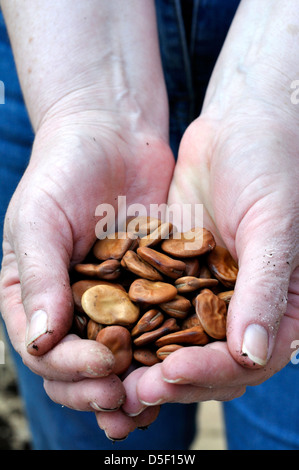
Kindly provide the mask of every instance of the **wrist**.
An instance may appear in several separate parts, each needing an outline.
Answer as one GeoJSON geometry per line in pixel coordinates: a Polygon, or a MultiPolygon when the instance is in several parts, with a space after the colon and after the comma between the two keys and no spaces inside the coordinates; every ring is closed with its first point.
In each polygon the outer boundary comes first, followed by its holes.
{"type": "Polygon", "coordinates": [[[51,0],[40,0],[25,3],[20,11],[18,0],[2,0],[1,4],[10,36],[20,80],[29,114],[35,131],[39,128],[41,122],[49,115],[93,110],[104,111],[129,117],[143,115],[143,120],[154,124],[158,127],[167,107],[167,102],[159,48],[154,1],[141,2],[137,0],[108,2],[104,0],[78,0],[75,4],[70,0],[62,0],[56,3],[54,9],[51,0]]]}
{"type": "Polygon", "coordinates": [[[252,110],[257,109],[257,117],[267,116],[275,120],[282,121],[286,120],[287,126],[293,118],[296,122],[298,118],[297,108],[291,102],[292,89],[291,85],[298,77],[298,57],[294,42],[294,36],[299,30],[299,16],[296,10],[296,2],[292,0],[288,3],[281,0],[274,2],[258,2],[258,0],[253,0],[249,2],[243,1],[236,14],[210,81],[203,109],[204,113],[208,112],[221,119],[226,119],[227,114],[232,111],[244,116],[251,114],[252,110]]]}

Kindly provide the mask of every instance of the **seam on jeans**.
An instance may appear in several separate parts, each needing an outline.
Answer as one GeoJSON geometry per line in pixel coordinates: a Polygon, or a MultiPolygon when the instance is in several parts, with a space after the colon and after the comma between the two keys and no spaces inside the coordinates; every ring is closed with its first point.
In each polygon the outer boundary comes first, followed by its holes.
{"type": "Polygon", "coordinates": [[[194,0],[192,18],[191,32],[190,49],[190,54],[191,62],[192,62],[194,55],[195,50],[196,38],[198,23],[199,9],[201,2],[201,0],[194,0]]]}
{"type": "Polygon", "coordinates": [[[192,70],[190,58],[187,44],[185,28],[183,20],[181,7],[180,0],[174,0],[176,13],[178,24],[179,32],[181,40],[182,47],[183,57],[185,68],[187,88],[189,96],[189,121],[193,120],[194,112],[194,90],[192,74],[192,70]]]}

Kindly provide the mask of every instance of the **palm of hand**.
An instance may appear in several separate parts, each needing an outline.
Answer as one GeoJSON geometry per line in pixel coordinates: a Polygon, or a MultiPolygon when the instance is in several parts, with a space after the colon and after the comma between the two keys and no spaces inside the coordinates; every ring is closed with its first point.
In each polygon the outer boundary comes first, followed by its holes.
{"type": "Polygon", "coordinates": [[[240,272],[235,292],[236,298],[232,305],[228,320],[229,336],[228,346],[233,357],[239,362],[246,365],[253,365],[241,355],[241,340],[246,324],[259,323],[269,329],[269,348],[273,348],[278,326],[281,321],[273,358],[267,367],[272,368],[271,374],[285,365],[290,358],[292,341],[299,336],[299,298],[298,231],[299,211],[297,191],[299,176],[299,169],[296,165],[296,144],[283,128],[276,129],[271,122],[256,120],[258,125],[254,126],[252,118],[237,119],[238,127],[227,120],[225,127],[201,117],[186,132],[181,147],[181,152],[170,191],[169,203],[182,202],[202,203],[204,207],[204,225],[214,233],[218,243],[226,246],[239,263],[240,272]],[[234,320],[242,315],[242,321],[234,320]]]}
{"type": "Polygon", "coordinates": [[[42,354],[64,337],[70,327],[72,302],[68,276],[69,266],[83,259],[96,239],[95,230],[96,223],[95,210],[99,204],[108,203],[117,208],[117,196],[126,195],[127,204],[140,203],[148,207],[150,203],[165,204],[173,168],[173,159],[170,149],[163,140],[141,132],[133,137],[130,131],[109,128],[102,124],[90,124],[90,119],[80,125],[76,122],[57,129],[37,134],[30,163],[14,195],[7,213],[4,238],[4,255],[1,281],[2,285],[2,312],[13,344],[23,357],[27,355],[24,342],[26,326],[25,310],[30,313],[41,308],[47,310],[51,323],[47,329],[52,332],[41,339],[39,350],[29,351],[36,354],[42,354]]]}
{"type": "MultiPolygon", "coordinates": [[[[164,361],[145,372],[138,380],[136,387],[139,400],[146,403],[183,402],[210,400],[229,400],[243,394],[247,386],[261,383],[285,366],[291,357],[293,341],[299,338],[299,296],[298,229],[299,212],[297,192],[299,169],[296,165],[296,144],[286,138],[287,132],[283,129],[277,129],[259,119],[256,127],[253,120],[237,119],[238,127],[228,121],[222,126],[206,117],[201,117],[190,126],[182,140],[179,157],[170,189],[168,204],[204,204],[203,225],[214,233],[218,243],[227,247],[239,264],[239,274],[234,297],[229,308],[227,342],[215,342],[200,348],[186,348],[175,352],[164,361]],[[244,331],[252,324],[262,326],[268,334],[267,349],[252,341],[265,362],[263,367],[242,351],[244,331]],[[252,131],[255,138],[248,134],[248,128],[252,131]],[[155,382],[155,389],[150,385],[155,382]]],[[[128,379],[127,388],[132,387],[128,379]]],[[[129,405],[126,410],[132,411],[129,405]]]]}

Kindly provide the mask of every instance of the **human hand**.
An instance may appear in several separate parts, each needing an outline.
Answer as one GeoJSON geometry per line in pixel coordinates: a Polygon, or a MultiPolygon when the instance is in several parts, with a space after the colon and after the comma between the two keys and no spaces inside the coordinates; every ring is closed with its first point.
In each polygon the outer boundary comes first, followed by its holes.
{"type": "Polygon", "coordinates": [[[194,122],[187,131],[182,141],[179,158],[169,196],[169,204],[180,203],[204,204],[204,226],[215,234],[217,243],[227,247],[239,265],[239,272],[234,294],[229,307],[227,322],[227,342],[215,342],[203,347],[187,347],[172,354],[161,364],[156,365],[144,373],[137,383],[137,392],[140,402],[152,404],[168,402],[192,402],[208,400],[230,400],[243,394],[247,386],[260,384],[285,366],[291,358],[293,341],[299,338],[299,309],[298,226],[299,216],[298,193],[299,168],[296,154],[298,143],[295,130],[276,115],[272,119],[270,110],[259,101],[248,106],[246,114],[233,109],[220,122],[207,112],[194,122]],[[149,385],[155,383],[155,387],[149,385]]]}
{"type": "Polygon", "coordinates": [[[112,374],[114,359],[109,350],[98,343],[80,339],[68,333],[73,319],[73,305],[68,270],[75,264],[83,260],[96,239],[95,230],[96,223],[95,210],[98,204],[110,202],[117,211],[117,197],[125,194],[128,204],[135,202],[145,204],[166,202],[167,193],[173,169],[173,159],[170,149],[161,136],[142,132],[134,134],[129,126],[130,119],[128,114],[121,129],[114,116],[97,112],[81,113],[65,117],[55,116],[40,128],[36,136],[30,163],[13,197],[6,215],[4,237],[4,254],[1,275],[1,310],[12,344],[27,366],[45,379],[45,390],[54,401],[81,410],[118,409],[125,399],[125,391],[120,379],[112,374]]]}
{"type": "Polygon", "coordinates": [[[286,25],[291,23],[294,29],[299,21],[292,4],[278,1],[275,6],[254,1],[241,2],[209,84],[201,116],[192,124],[184,135],[169,197],[169,204],[178,203],[204,204],[203,225],[212,231],[218,244],[226,246],[239,265],[239,273],[234,295],[230,304],[227,321],[227,342],[212,342],[204,347],[188,347],[172,353],[164,362],[145,371],[135,384],[139,405],[124,404],[128,412],[137,411],[147,404],[160,404],[166,402],[194,402],[206,400],[230,400],[243,394],[247,386],[260,384],[285,366],[291,358],[293,343],[299,336],[299,262],[298,235],[299,216],[298,193],[299,170],[297,154],[298,144],[298,112],[291,100],[290,86],[296,75],[297,57],[292,47],[293,39],[286,25]]]}
{"type": "Polygon", "coordinates": [[[90,341],[83,341],[67,334],[71,325],[73,314],[68,271],[75,264],[83,260],[95,240],[96,209],[99,204],[107,203],[116,208],[118,195],[126,196],[127,204],[137,203],[145,204],[166,202],[168,189],[173,169],[173,159],[168,144],[168,106],[160,55],[154,2],[93,0],[73,2],[69,0],[58,1],[54,8],[47,2],[25,3],[20,11],[18,1],[3,0],[1,4],[29,117],[36,136],[29,166],[10,204],[5,221],[3,266],[1,276],[1,310],[13,345],[29,368],[44,378],[46,391],[53,400],[76,409],[118,409],[125,396],[124,388],[119,378],[113,375],[113,358],[107,348],[90,341]]]}

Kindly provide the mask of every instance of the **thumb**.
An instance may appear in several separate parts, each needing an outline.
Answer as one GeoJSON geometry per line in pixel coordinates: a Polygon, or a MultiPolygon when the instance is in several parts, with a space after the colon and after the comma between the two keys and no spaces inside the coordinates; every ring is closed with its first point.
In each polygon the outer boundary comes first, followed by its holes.
{"type": "Polygon", "coordinates": [[[65,233],[69,230],[67,224],[58,224],[57,219],[47,216],[26,220],[14,240],[14,249],[19,277],[20,301],[25,312],[27,323],[26,336],[25,340],[28,353],[35,355],[41,355],[47,352],[68,333],[72,324],[73,316],[73,303],[68,271],[71,251],[70,247],[71,233],[65,233]]]}
{"type": "Polygon", "coordinates": [[[245,236],[241,237],[236,244],[238,248],[239,271],[234,293],[229,307],[227,321],[227,336],[228,348],[235,359],[244,366],[251,367],[262,367],[266,365],[270,358],[274,349],[277,332],[282,318],[286,311],[289,283],[294,261],[294,243],[287,237],[283,238],[283,233],[278,236],[267,237],[269,230],[264,229],[254,230],[254,237],[252,230],[248,230],[245,236]]]}

